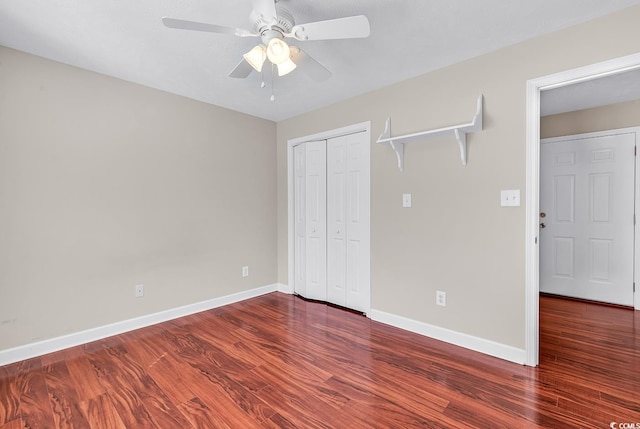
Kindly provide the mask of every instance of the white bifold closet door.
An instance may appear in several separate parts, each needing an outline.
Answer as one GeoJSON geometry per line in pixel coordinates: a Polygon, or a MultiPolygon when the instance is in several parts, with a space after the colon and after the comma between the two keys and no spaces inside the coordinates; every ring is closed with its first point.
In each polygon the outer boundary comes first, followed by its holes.
{"type": "Polygon", "coordinates": [[[305,143],[294,147],[294,185],[295,281],[294,288],[297,293],[305,297],[329,302],[364,312],[369,311],[370,289],[370,243],[369,143],[365,133],[356,133],[322,141],[305,143]]]}

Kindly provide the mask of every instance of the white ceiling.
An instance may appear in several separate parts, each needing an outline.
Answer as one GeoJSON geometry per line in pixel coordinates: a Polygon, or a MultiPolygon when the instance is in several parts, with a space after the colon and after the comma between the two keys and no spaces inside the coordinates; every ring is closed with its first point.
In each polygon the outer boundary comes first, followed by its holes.
{"type": "Polygon", "coordinates": [[[241,55],[255,45],[257,39],[171,29],[160,24],[163,16],[250,29],[251,0],[0,0],[0,44],[5,46],[118,78],[275,121],[286,119],[324,106],[546,33],[563,28],[640,3],[640,0],[324,0],[281,0],[281,4],[294,13],[297,24],[361,14],[368,16],[371,26],[371,37],[362,39],[299,42],[300,47],[334,73],[332,78],[318,84],[298,70],[275,80],[275,101],[270,101],[270,78],[265,89],[260,89],[261,75],[254,72],[246,79],[232,79],[227,75],[241,59],[241,55]]]}

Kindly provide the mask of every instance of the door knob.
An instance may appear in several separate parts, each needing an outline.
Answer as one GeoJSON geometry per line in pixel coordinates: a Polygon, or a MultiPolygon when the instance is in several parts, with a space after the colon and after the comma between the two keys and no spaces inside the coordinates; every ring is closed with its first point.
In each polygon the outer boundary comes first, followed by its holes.
{"type": "Polygon", "coordinates": [[[542,229],[546,228],[546,227],[545,223],[540,223],[540,228],[542,229]]]}
{"type": "Polygon", "coordinates": [[[541,212],[540,215],[541,218],[545,218],[546,217],[546,213],[545,212],[541,212]]]}

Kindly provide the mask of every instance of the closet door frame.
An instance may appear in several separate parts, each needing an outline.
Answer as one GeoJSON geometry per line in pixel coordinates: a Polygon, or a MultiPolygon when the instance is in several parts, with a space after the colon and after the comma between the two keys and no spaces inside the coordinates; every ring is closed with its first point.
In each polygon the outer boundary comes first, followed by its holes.
{"type": "MultiPolygon", "coordinates": [[[[288,140],[287,146],[288,196],[288,286],[279,288],[283,292],[294,293],[294,262],[295,236],[294,227],[295,223],[294,214],[294,147],[298,145],[313,141],[324,140],[356,133],[365,132],[365,137],[367,142],[371,142],[371,121],[360,123],[311,135],[288,140]]],[[[366,288],[367,302],[364,312],[368,316],[371,308],[370,299],[371,294],[370,289],[370,268],[367,277],[363,282],[366,288]]],[[[367,258],[370,262],[370,204],[368,205],[366,218],[368,225],[366,232],[368,236],[366,241],[369,245],[365,250],[367,258]]],[[[369,161],[367,176],[367,189],[363,191],[370,195],[370,163],[369,161]]]]}

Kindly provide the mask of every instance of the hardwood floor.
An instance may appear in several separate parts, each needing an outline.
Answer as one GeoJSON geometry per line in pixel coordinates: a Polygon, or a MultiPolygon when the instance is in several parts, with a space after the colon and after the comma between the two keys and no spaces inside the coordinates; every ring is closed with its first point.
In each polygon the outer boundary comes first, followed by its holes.
{"type": "Polygon", "coordinates": [[[640,423],[640,312],[545,297],[541,299],[541,362],[538,368],[523,367],[386,326],[350,312],[277,293],[268,295],[23,362],[0,367],[0,429],[29,428],[400,428],[412,427],[439,428],[608,428],[611,422],[640,423]]]}

